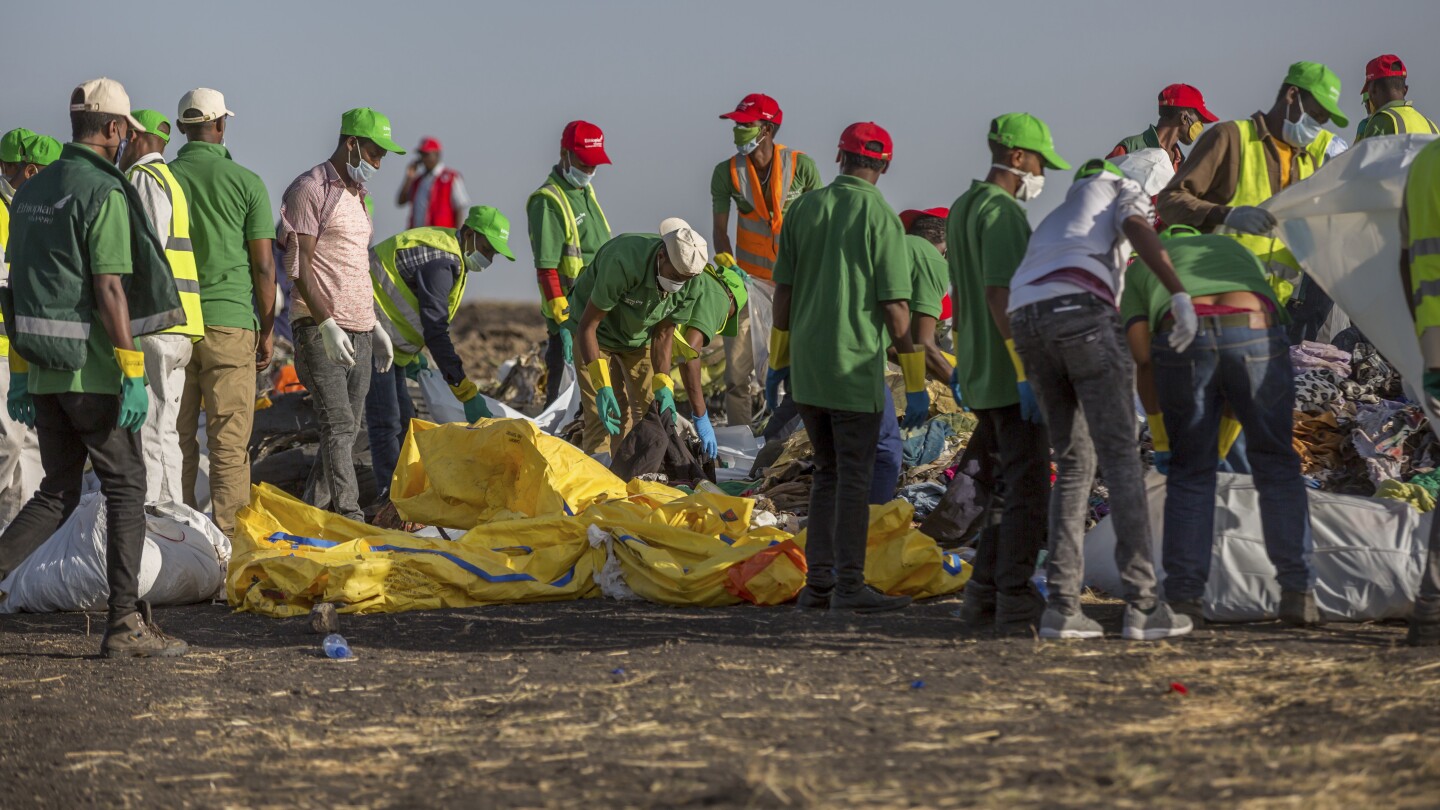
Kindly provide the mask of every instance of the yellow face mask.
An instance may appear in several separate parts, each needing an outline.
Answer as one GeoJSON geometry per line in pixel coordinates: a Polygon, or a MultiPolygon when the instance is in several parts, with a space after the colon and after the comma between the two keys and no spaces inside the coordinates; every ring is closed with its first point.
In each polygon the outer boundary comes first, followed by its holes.
{"type": "Polygon", "coordinates": [[[1203,131],[1203,123],[1197,120],[1192,122],[1183,135],[1182,140],[1187,145],[1195,142],[1203,131]]]}

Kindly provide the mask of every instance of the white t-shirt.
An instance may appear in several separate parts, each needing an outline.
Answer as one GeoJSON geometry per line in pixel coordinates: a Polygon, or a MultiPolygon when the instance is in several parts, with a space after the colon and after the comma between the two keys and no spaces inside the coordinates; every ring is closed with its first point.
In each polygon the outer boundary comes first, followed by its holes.
{"type": "Polygon", "coordinates": [[[1123,231],[1123,222],[1133,215],[1151,223],[1155,215],[1151,199],[1135,181],[1105,171],[1073,183],[1063,203],[1041,222],[1030,238],[1025,256],[1012,278],[1008,312],[1062,295],[1085,291],[1082,287],[1060,280],[1040,281],[1056,271],[1067,268],[1077,268],[1094,276],[1113,293],[1113,300],[1118,302],[1130,248],[1123,231]]]}

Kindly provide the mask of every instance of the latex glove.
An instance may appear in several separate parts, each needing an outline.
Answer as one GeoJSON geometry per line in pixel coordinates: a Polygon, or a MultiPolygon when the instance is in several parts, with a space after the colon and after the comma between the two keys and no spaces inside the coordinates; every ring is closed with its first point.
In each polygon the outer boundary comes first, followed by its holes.
{"type": "Polygon", "coordinates": [[[1017,376],[1017,391],[1019,396],[1022,419],[1033,424],[1042,424],[1044,420],[1042,412],[1032,387],[1027,379],[1023,363],[1015,346],[1014,339],[1005,340],[1005,345],[1010,356],[1017,376]]]}
{"type": "Polygon", "coordinates": [[[913,428],[921,425],[928,419],[930,403],[925,383],[925,355],[923,351],[917,351],[897,355],[902,371],[906,393],[906,408],[901,423],[904,428],[913,428]]]}
{"type": "Polygon", "coordinates": [[[132,432],[138,431],[143,425],[147,416],[149,403],[144,378],[144,357],[143,352],[116,348],[114,353],[122,375],[122,384],[120,410],[116,425],[132,432]]]}
{"type": "Polygon", "coordinates": [[[587,365],[591,380],[596,389],[595,401],[596,415],[608,434],[612,436],[619,435],[622,423],[621,411],[611,383],[608,358],[603,355],[587,365]]]}
{"type": "Polygon", "coordinates": [[[1239,206],[1231,209],[1224,219],[1224,225],[1235,230],[1252,235],[1262,235],[1270,232],[1278,226],[1278,221],[1270,212],[1255,206],[1239,206]]]}
{"type": "Polygon", "coordinates": [[[1433,397],[1440,398],[1440,370],[1427,370],[1422,377],[1422,389],[1429,395],[1433,397]]]}
{"type": "Polygon", "coordinates": [[[676,407],[673,390],[674,386],[673,380],[666,374],[655,374],[652,381],[652,389],[655,400],[659,404],[662,418],[668,418],[667,424],[673,427],[676,416],[676,407]]]}
{"type": "Polygon", "coordinates": [[[354,348],[351,339],[332,317],[319,324],[319,329],[322,339],[325,354],[331,361],[347,367],[354,366],[354,348]]]}
{"type": "Polygon", "coordinates": [[[694,418],[693,423],[701,442],[703,456],[702,461],[718,457],[718,442],[708,414],[703,414],[694,418]]]}
{"type": "Polygon", "coordinates": [[[961,407],[964,411],[969,412],[969,408],[964,404],[962,391],[958,375],[958,367],[952,373],[950,381],[950,387],[953,398],[957,406],[961,407]]]}
{"type": "Polygon", "coordinates": [[[772,413],[777,412],[780,402],[780,385],[790,379],[790,368],[778,369],[771,368],[767,372],[765,384],[765,402],[772,413]]]}
{"type": "Polygon", "coordinates": [[[559,336],[561,341],[563,361],[567,365],[573,364],[573,334],[569,329],[561,328],[559,332],[559,336]]]}
{"type": "Polygon", "coordinates": [[[403,367],[405,375],[408,379],[418,382],[422,371],[428,370],[429,367],[427,359],[423,352],[416,355],[414,360],[408,365],[403,367]]]}
{"type": "Polygon", "coordinates": [[[375,371],[382,374],[389,372],[393,366],[394,354],[393,344],[388,334],[378,321],[372,332],[372,361],[375,371]]]}
{"type": "Polygon", "coordinates": [[[472,423],[481,418],[491,418],[492,415],[483,397],[479,395],[478,387],[472,380],[466,379],[455,385],[450,386],[452,392],[463,405],[467,422],[472,423]]]}
{"type": "Polygon", "coordinates": [[[1154,467],[1160,474],[1168,476],[1170,464],[1172,456],[1172,452],[1168,450],[1164,451],[1156,450],[1153,456],[1154,467]]]}
{"type": "Polygon", "coordinates": [[[1184,352],[1193,342],[1198,331],[1198,318],[1191,297],[1188,293],[1183,292],[1172,295],[1170,313],[1173,320],[1173,326],[1168,337],[1168,343],[1171,349],[1177,352],[1184,352]]]}
{"type": "Polygon", "coordinates": [[[1234,417],[1227,413],[1222,416],[1220,421],[1219,436],[1218,459],[1222,461],[1227,458],[1242,432],[1242,426],[1234,417]]]}
{"type": "Polygon", "coordinates": [[[28,392],[28,371],[11,371],[10,386],[7,399],[7,410],[11,419],[33,429],[35,422],[35,408],[33,396],[28,392]]]}
{"type": "Polygon", "coordinates": [[[554,298],[546,300],[542,306],[542,308],[551,320],[558,325],[566,322],[570,317],[570,309],[567,298],[563,295],[559,295],[554,298]]]}

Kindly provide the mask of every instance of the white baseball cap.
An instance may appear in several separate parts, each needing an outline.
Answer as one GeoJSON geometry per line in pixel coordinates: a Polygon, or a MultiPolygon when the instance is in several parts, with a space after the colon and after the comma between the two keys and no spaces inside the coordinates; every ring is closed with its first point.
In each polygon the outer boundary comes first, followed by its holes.
{"type": "Polygon", "coordinates": [[[235,114],[226,107],[223,94],[216,90],[208,88],[196,88],[183,95],[178,105],[177,118],[178,123],[185,124],[204,123],[235,114]],[[198,110],[198,115],[188,117],[184,114],[191,109],[198,110]]]}
{"type": "Polygon", "coordinates": [[[662,221],[659,229],[671,264],[680,274],[689,277],[697,276],[703,271],[707,263],[708,243],[681,218],[671,217],[662,221]]]}
{"type": "Polygon", "coordinates": [[[132,130],[141,133],[147,132],[146,128],[131,115],[131,104],[127,93],[120,83],[110,78],[102,77],[85,82],[77,87],[69,108],[73,112],[96,112],[124,116],[132,130]],[[78,96],[80,101],[72,101],[78,96]]]}

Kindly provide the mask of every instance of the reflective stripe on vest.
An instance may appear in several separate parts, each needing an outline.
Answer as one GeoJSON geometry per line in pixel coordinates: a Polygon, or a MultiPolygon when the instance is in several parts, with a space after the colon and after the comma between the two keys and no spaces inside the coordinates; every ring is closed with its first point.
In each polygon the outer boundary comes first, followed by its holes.
{"type": "Polygon", "coordinates": [[[185,324],[167,329],[161,332],[186,335],[197,341],[204,337],[204,327],[197,267],[191,239],[187,197],[172,172],[164,162],[156,162],[136,165],[133,169],[149,175],[165,193],[172,209],[168,232],[161,235],[164,243],[164,253],[169,264],[186,318],[185,324]]]}
{"type": "Polygon", "coordinates": [[[1380,110],[1376,114],[1388,114],[1395,123],[1395,134],[1401,135],[1408,134],[1440,134],[1435,124],[1411,106],[1406,104],[1380,110]]]}
{"type": "MultiPolygon", "coordinates": [[[[0,257],[5,257],[5,272],[8,278],[9,258],[4,256],[8,241],[10,216],[9,207],[9,201],[0,196],[0,257]]],[[[4,332],[4,326],[3,317],[0,317],[0,356],[8,357],[9,343],[9,338],[4,332]]]]}
{"type": "Polygon", "coordinates": [[[418,310],[418,299],[396,268],[395,259],[398,251],[418,247],[429,247],[454,256],[461,272],[448,297],[448,320],[452,322],[459,309],[468,277],[455,230],[441,227],[424,227],[407,230],[378,244],[373,250],[371,269],[375,300],[381,311],[380,323],[392,340],[396,365],[409,366],[424,347],[423,330],[418,310]]]}
{"type": "MultiPolygon", "coordinates": [[[[1264,141],[1260,139],[1254,120],[1235,120],[1240,138],[1240,166],[1235,194],[1227,204],[1231,207],[1259,205],[1279,192],[1271,186],[1264,141]]],[[[1280,303],[1284,305],[1292,295],[1301,270],[1297,260],[1280,239],[1273,235],[1256,235],[1228,232],[1226,236],[1236,239],[1260,259],[1280,303]]],[[[1324,161],[1326,151],[1333,137],[1332,133],[1323,130],[1320,136],[1306,148],[1293,151],[1291,185],[1309,178],[1324,161]]]]}
{"type": "Polygon", "coordinates": [[[748,214],[737,210],[738,215],[734,255],[741,268],[751,275],[768,281],[771,277],[778,244],[778,235],[783,222],[785,202],[792,188],[797,154],[802,154],[777,143],[772,161],[768,189],[760,180],[752,162],[746,156],[736,155],[729,160],[730,179],[737,194],[752,209],[748,214]]]}
{"type": "MultiPolygon", "coordinates": [[[[564,245],[562,249],[562,257],[557,268],[558,274],[566,278],[573,279],[584,269],[584,261],[577,221],[572,208],[565,193],[553,182],[547,182],[531,195],[532,199],[538,195],[550,200],[558,209],[564,229],[564,245]]],[[[587,186],[584,190],[595,213],[599,216],[607,234],[611,231],[608,221],[594,193],[593,187],[587,186]]]]}
{"type": "Polygon", "coordinates": [[[1414,305],[1414,317],[1426,365],[1433,368],[1440,359],[1440,139],[1426,146],[1417,156],[1410,167],[1404,198],[1412,301],[1414,305]]]}

